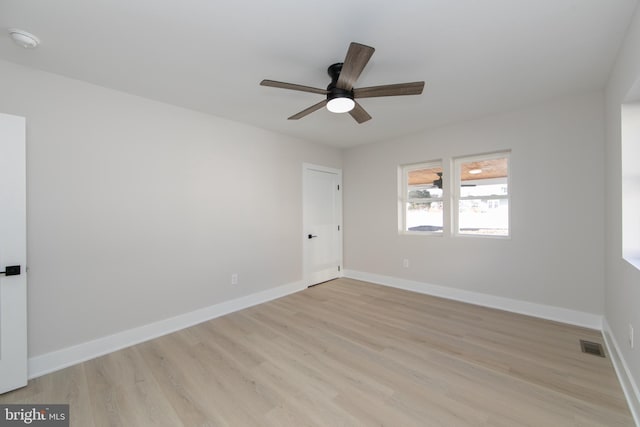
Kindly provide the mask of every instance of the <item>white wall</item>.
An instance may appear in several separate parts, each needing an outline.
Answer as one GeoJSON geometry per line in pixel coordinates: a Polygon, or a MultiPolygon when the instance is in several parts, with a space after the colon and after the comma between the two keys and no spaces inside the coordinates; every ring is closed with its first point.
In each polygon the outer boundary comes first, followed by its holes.
{"type": "Polygon", "coordinates": [[[257,129],[252,127],[0,61],[0,111],[27,117],[27,163],[29,299],[29,349],[32,357],[207,306],[302,279],[301,168],[303,161],[341,168],[341,151],[257,129]],[[230,286],[230,274],[239,273],[239,285],[230,286]]]}
{"type": "Polygon", "coordinates": [[[346,151],[344,158],[345,219],[345,268],[351,270],[452,288],[595,314],[603,313],[604,241],[603,175],[604,101],[602,92],[559,99],[519,111],[432,130],[400,140],[357,147],[346,151]],[[437,237],[429,236],[398,235],[397,168],[400,164],[496,151],[510,148],[511,239],[437,237]],[[403,258],[409,259],[411,268],[402,268],[403,258]]]}
{"type": "Polygon", "coordinates": [[[630,380],[636,384],[635,395],[636,416],[640,416],[640,394],[637,388],[640,383],[640,271],[622,259],[622,247],[621,132],[621,106],[630,90],[640,78],[640,10],[637,10],[619,55],[606,90],[606,207],[606,222],[605,303],[605,318],[610,328],[613,339],[617,342],[622,357],[626,364],[630,380]],[[628,343],[628,326],[631,322],[635,328],[635,349],[631,349],[628,343]]]}

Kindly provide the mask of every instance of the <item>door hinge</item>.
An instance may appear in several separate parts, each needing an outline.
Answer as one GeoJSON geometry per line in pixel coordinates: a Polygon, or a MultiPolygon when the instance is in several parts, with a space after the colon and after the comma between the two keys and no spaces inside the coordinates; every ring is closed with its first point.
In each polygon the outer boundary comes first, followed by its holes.
{"type": "Polygon", "coordinates": [[[340,225],[338,225],[337,228],[338,231],[340,231],[340,225]]]}
{"type": "Polygon", "coordinates": [[[340,185],[337,185],[337,189],[339,192],[340,188],[340,185]]]}
{"type": "Polygon", "coordinates": [[[338,267],[338,272],[342,271],[341,270],[341,268],[339,265],[338,267]]]}

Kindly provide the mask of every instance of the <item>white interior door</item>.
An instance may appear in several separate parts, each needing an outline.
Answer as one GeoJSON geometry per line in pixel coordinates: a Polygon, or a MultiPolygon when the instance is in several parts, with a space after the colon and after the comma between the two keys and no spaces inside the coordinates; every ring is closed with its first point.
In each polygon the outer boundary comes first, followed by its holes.
{"type": "Polygon", "coordinates": [[[0,113],[0,273],[0,306],[0,394],[21,387],[27,385],[27,327],[26,282],[26,169],[25,146],[25,118],[0,113]]]}
{"type": "Polygon", "coordinates": [[[341,276],[342,254],[342,205],[341,170],[306,164],[303,167],[303,225],[304,269],[305,283],[309,286],[330,280],[341,276]]]}

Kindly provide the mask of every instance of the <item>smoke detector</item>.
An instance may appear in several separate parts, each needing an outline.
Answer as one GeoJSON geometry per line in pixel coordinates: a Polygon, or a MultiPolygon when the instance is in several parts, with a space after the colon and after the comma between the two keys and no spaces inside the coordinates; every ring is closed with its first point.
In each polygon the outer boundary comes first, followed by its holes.
{"type": "Polygon", "coordinates": [[[32,49],[37,47],[40,43],[39,38],[32,34],[23,30],[13,28],[8,30],[9,35],[16,44],[26,49],[32,49]]]}

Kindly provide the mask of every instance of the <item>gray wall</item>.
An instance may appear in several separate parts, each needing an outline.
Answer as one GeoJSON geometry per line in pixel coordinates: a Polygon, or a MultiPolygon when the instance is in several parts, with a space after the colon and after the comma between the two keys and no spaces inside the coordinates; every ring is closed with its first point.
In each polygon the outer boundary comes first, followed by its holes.
{"type": "Polygon", "coordinates": [[[518,111],[432,130],[400,140],[353,148],[344,153],[345,213],[345,265],[347,269],[559,307],[595,314],[603,314],[604,244],[603,170],[604,104],[603,93],[596,93],[559,99],[518,111]],[[496,151],[510,148],[511,239],[399,235],[398,230],[397,185],[397,168],[400,164],[496,151]],[[402,268],[403,258],[410,259],[410,268],[402,268]]]}
{"type": "Polygon", "coordinates": [[[235,298],[302,280],[301,174],[303,161],[341,168],[341,151],[224,120],[0,61],[0,112],[27,117],[27,163],[29,298],[29,348],[31,357],[235,298]],[[239,285],[230,285],[230,274],[239,273],[239,285]]]}
{"type": "MultiPolygon", "coordinates": [[[[621,141],[621,120],[620,108],[627,94],[640,77],[640,11],[637,11],[628,32],[626,40],[620,52],[606,90],[606,123],[607,127],[606,138],[606,226],[605,299],[605,316],[625,361],[636,384],[640,384],[640,271],[622,259],[622,242],[621,141]],[[635,328],[635,349],[632,350],[628,344],[628,326],[631,322],[635,328]]],[[[636,401],[637,407],[640,411],[640,401],[636,401]]]]}

